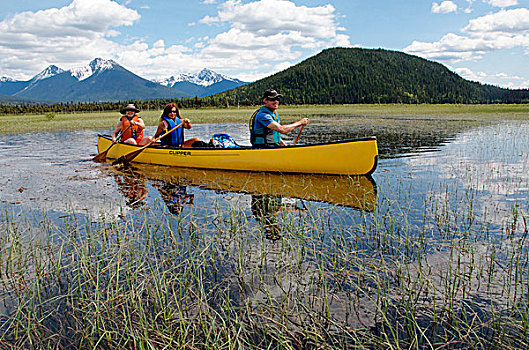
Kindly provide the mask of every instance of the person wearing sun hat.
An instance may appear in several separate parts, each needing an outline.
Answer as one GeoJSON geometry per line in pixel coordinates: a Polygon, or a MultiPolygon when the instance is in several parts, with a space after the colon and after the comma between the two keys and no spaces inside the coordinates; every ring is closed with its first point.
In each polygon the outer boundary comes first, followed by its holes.
{"type": "Polygon", "coordinates": [[[264,92],[263,97],[264,105],[253,113],[249,121],[250,139],[253,147],[260,148],[267,148],[271,147],[284,146],[285,144],[281,139],[281,134],[286,134],[292,131],[298,127],[307,125],[309,122],[309,118],[303,118],[293,123],[285,125],[282,125],[277,111],[279,104],[279,98],[283,96],[273,89],[269,89],[264,92]]]}
{"type": "Polygon", "coordinates": [[[116,142],[118,133],[121,133],[121,142],[137,145],[145,145],[152,141],[152,137],[150,136],[144,137],[143,132],[145,128],[144,122],[138,114],[141,111],[133,104],[128,104],[119,111],[122,115],[115,129],[112,134],[112,141],[116,142]]]}

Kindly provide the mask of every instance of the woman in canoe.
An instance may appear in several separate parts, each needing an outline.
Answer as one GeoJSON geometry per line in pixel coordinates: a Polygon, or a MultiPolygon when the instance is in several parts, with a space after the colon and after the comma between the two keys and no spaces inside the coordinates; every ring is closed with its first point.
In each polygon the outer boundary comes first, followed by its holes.
{"type": "Polygon", "coordinates": [[[145,127],[144,122],[138,114],[141,109],[136,108],[134,104],[129,104],[121,109],[120,113],[124,114],[120,119],[115,129],[112,134],[112,141],[116,142],[118,133],[121,133],[121,139],[123,143],[138,145],[145,145],[152,141],[152,137],[148,136],[144,138],[143,131],[145,127]]]}
{"type": "Polygon", "coordinates": [[[187,140],[184,140],[184,133],[183,129],[191,129],[191,124],[188,118],[181,119],[178,107],[177,107],[176,103],[168,103],[165,107],[160,119],[160,123],[154,136],[156,138],[177,126],[181,124],[183,125],[167,135],[160,140],[162,145],[176,147],[192,147],[193,143],[201,140],[198,138],[191,138],[187,140]]]}

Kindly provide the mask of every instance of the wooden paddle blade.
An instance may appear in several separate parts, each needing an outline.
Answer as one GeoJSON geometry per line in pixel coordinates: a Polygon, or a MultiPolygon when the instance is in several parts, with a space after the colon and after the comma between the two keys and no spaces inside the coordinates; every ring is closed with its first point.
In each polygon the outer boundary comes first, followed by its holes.
{"type": "Polygon", "coordinates": [[[106,159],[107,154],[110,149],[118,142],[114,141],[106,150],[95,156],[92,160],[98,162],[104,162],[106,159]]]}
{"type": "Polygon", "coordinates": [[[106,157],[107,155],[108,149],[104,151],[95,156],[92,160],[95,162],[104,162],[106,161],[106,157]]]}
{"type": "Polygon", "coordinates": [[[114,141],[106,150],[95,156],[92,160],[96,162],[103,162],[106,160],[106,156],[108,152],[116,143],[116,141],[114,141]]]}
{"type": "Polygon", "coordinates": [[[127,165],[138,155],[145,149],[143,148],[138,149],[138,150],[131,152],[119,157],[119,158],[112,163],[113,165],[122,164],[127,165]]]}

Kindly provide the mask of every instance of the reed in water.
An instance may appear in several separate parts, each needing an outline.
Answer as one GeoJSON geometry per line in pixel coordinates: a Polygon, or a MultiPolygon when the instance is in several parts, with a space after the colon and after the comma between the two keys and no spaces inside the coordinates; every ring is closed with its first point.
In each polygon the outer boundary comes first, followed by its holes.
{"type": "Polygon", "coordinates": [[[0,348],[80,348],[84,349],[161,348],[261,349],[344,348],[406,349],[413,348],[488,348],[519,349],[528,347],[528,216],[523,207],[513,203],[500,231],[491,235],[489,227],[478,220],[472,192],[443,187],[433,188],[424,199],[424,212],[414,212],[411,203],[393,201],[396,192],[401,192],[404,199],[409,188],[397,186],[388,193],[379,193],[378,207],[374,212],[353,211],[333,205],[310,205],[302,207],[276,203],[275,235],[270,235],[270,222],[256,220],[244,205],[237,201],[205,208],[197,206],[174,215],[156,217],[148,207],[123,216],[121,220],[89,218],[75,212],[60,218],[44,215],[33,217],[21,213],[16,206],[4,206],[0,219],[0,348]],[[412,225],[411,215],[419,216],[421,226],[412,225]]]}

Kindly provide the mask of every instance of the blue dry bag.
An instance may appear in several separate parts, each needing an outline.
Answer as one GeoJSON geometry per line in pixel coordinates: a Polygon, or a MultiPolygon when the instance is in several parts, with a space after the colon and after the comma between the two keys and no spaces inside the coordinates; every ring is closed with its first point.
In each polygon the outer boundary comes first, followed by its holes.
{"type": "Polygon", "coordinates": [[[239,147],[236,142],[232,139],[230,135],[226,133],[215,133],[212,137],[210,141],[210,142],[214,147],[221,148],[237,148],[239,147]]]}

